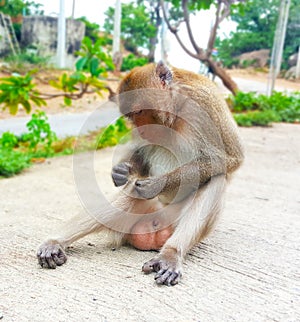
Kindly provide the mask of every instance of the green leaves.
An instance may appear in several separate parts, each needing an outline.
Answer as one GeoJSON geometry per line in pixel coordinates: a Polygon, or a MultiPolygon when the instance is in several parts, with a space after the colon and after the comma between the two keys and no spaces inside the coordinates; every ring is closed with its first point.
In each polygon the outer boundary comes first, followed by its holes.
{"type": "Polygon", "coordinates": [[[90,38],[85,37],[82,42],[81,50],[76,53],[80,57],[76,63],[76,71],[79,72],[85,71],[90,73],[92,77],[98,77],[105,73],[109,70],[114,70],[114,65],[111,57],[102,51],[102,42],[99,38],[94,44],[90,38]]]}
{"type": "Polygon", "coordinates": [[[52,143],[57,140],[56,134],[52,131],[45,112],[41,111],[37,111],[37,112],[32,114],[31,120],[26,124],[28,132],[22,136],[22,141],[28,141],[30,150],[36,150],[38,145],[40,145],[48,152],[50,152],[52,143]]]}
{"type": "Polygon", "coordinates": [[[129,138],[128,134],[130,133],[130,129],[126,124],[126,123],[123,116],[117,120],[115,124],[113,124],[109,125],[99,137],[97,141],[97,149],[102,148],[110,146],[114,146],[120,142],[125,143],[129,138]]]}
{"type": "Polygon", "coordinates": [[[268,125],[273,122],[300,122],[300,92],[296,92],[288,94],[285,94],[281,92],[273,92],[271,96],[269,97],[265,95],[251,92],[249,93],[238,92],[235,97],[231,96],[229,99],[229,105],[234,113],[234,117],[238,124],[242,126],[263,125],[268,125]]]}
{"type": "Polygon", "coordinates": [[[53,155],[52,145],[57,139],[56,134],[52,131],[48,122],[48,119],[44,112],[38,111],[32,114],[31,120],[26,124],[28,131],[27,133],[23,134],[19,137],[10,132],[4,132],[0,138],[0,176],[9,177],[20,172],[24,169],[30,166],[32,158],[44,156],[49,156],[53,155]]]}
{"type": "Polygon", "coordinates": [[[32,83],[32,72],[28,72],[25,76],[18,75],[14,75],[9,77],[4,78],[0,78],[0,105],[4,109],[8,108],[11,114],[15,115],[18,111],[19,105],[23,106],[27,113],[30,113],[32,102],[39,106],[47,105],[46,104],[45,100],[40,97],[40,93],[35,89],[36,85],[32,83]]]}
{"type": "Polygon", "coordinates": [[[137,66],[143,66],[149,62],[147,58],[143,57],[137,57],[133,54],[130,54],[123,58],[122,66],[121,67],[121,71],[127,71],[132,69],[137,66]]]}
{"type": "Polygon", "coordinates": [[[87,61],[88,61],[88,57],[83,57],[79,59],[78,59],[75,65],[77,71],[82,71],[86,65],[87,61]]]}
{"type": "Polygon", "coordinates": [[[17,138],[13,133],[9,132],[4,132],[0,138],[0,147],[2,148],[11,149],[15,147],[18,143],[18,139],[17,138]]]}
{"type": "MultiPolygon", "coordinates": [[[[219,52],[219,58],[227,68],[236,63],[231,59],[243,53],[261,49],[272,49],[274,38],[274,34],[279,14],[280,0],[271,0],[267,1],[261,0],[250,0],[252,1],[237,2],[231,5],[231,20],[237,23],[237,30],[231,33],[230,36],[222,40],[223,41],[218,40],[219,44],[217,45],[219,52]]],[[[295,27],[300,23],[299,14],[299,10],[300,0],[292,0],[290,10],[284,49],[284,59],[287,60],[288,56],[296,52],[297,52],[300,41],[300,28],[295,27]]],[[[288,67],[285,61],[285,68],[288,67]]]]}
{"type": "Polygon", "coordinates": [[[32,75],[37,71],[31,71],[24,76],[16,75],[0,79],[0,105],[4,109],[8,108],[11,114],[15,115],[18,111],[20,105],[23,106],[27,113],[31,113],[32,103],[40,107],[46,105],[46,99],[58,97],[63,97],[65,106],[72,106],[72,99],[79,99],[85,94],[96,93],[101,96],[101,91],[106,88],[106,84],[98,79],[105,77],[108,70],[114,69],[112,58],[102,51],[100,38],[95,44],[88,38],[84,38],[82,43],[81,50],[77,53],[80,57],[76,64],[76,71],[73,73],[63,73],[58,80],[53,80],[49,81],[49,85],[62,92],[54,94],[41,94],[35,89],[36,85],[32,83],[32,75]]]}
{"type": "MultiPolygon", "coordinates": [[[[124,45],[126,49],[136,54],[140,48],[150,49],[151,45],[149,39],[155,36],[157,29],[151,21],[150,17],[150,13],[148,9],[144,4],[136,4],[132,2],[130,3],[122,3],[121,31],[121,36],[124,41],[124,45]]],[[[104,28],[107,33],[111,34],[113,33],[114,15],[114,7],[110,7],[105,13],[106,17],[104,25],[104,28]]]]}
{"type": "Polygon", "coordinates": [[[0,176],[9,177],[19,173],[24,169],[30,166],[30,157],[26,154],[24,154],[20,152],[9,149],[5,149],[1,147],[0,148],[0,176]]]}
{"type": "MultiPolygon", "coordinates": [[[[211,0],[190,0],[188,4],[188,7],[190,11],[194,11],[205,10],[209,9],[210,7],[215,1],[211,0]]],[[[176,9],[177,8],[181,7],[182,3],[182,1],[180,0],[170,0],[170,1],[176,9]]]]}
{"type": "Polygon", "coordinates": [[[234,118],[238,125],[246,127],[255,126],[267,126],[274,122],[280,122],[281,119],[277,113],[271,110],[267,110],[265,111],[251,111],[247,113],[243,114],[244,113],[238,114],[234,114],[234,118]]]}

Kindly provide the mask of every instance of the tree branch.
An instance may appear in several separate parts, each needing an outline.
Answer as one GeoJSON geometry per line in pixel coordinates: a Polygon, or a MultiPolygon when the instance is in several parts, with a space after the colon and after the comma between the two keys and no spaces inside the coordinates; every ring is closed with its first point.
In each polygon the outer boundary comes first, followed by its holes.
{"type": "Polygon", "coordinates": [[[230,12],[230,4],[229,6],[225,6],[224,10],[223,11],[222,15],[219,19],[219,26],[221,22],[222,23],[223,20],[229,16],[230,12]]]}
{"type": "Polygon", "coordinates": [[[188,0],[182,0],[182,7],[184,16],[184,20],[186,24],[187,29],[189,38],[197,54],[200,54],[201,51],[203,51],[197,44],[194,38],[193,32],[192,32],[190,24],[190,18],[187,6],[188,2],[188,0]]]}
{"type": "Polygon", "coordinates": [[[163,4],[165,4],[163,0],[160,1],[160,2],[163,14],[164,21],[166,22],[168,28],[171,32],[175,34],[177,32],[177,28],[174,28],[170,23],[168,19],[167,14],[165,9],[165,5],[163,4]]]}
{"type": "Polygon", "coordinates": [[[168,28],[175,36],[178,42],[185,52],[192,57],[196,59],[200,59],[199,54],[195,54],[187,48],[178,35],[178,29],[173,27],[170,23],[167,17],[166,10],[165,11],[164,1],[162,0],[160,1],[163,14],[163,16],[168,28]]]}
{"type": "Polygon", "coordinates": [[[210,57],[215,42],[217,30],[219,25],[219,16],[221,9],[222,3],[220,0],[218,1],[217,10],[215,16],[215,21],[214,25],[211,30],[210,33],[209,39],[208,41],[206,53],[207,53],[207,57],[210,57]]]}
{"type": "MultiPolygon", "coordinates": [[[[47,100],[59,97],[65,97],[69,98],[73,100],[77,100],[81,98],[86,94],[93,94],[97,92],[97,90],[88,90],[88,84],[84,84],[86,85],[81,89],[79,93],[68,93],[64,92],[64,93],[53,94],[41,93],[37,96],[34,95],[34,97],[39,98],[43,98],[41,99],[47,100]]],[[[108,90],[109,94],[109,99],[110,99],[117,94],[108,86],[105,86],[104,89],[108,90]]]]}

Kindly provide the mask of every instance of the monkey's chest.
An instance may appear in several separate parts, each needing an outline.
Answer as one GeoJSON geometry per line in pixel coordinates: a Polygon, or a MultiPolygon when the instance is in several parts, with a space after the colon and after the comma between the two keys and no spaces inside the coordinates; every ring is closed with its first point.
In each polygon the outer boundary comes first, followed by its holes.
{"type": "Polygon", "coordinates": [[[179,158],[173,153],[164,148],[158,147],[155,151],[155,152],[151,154],[150,159],[150,167],[149,172],[150,176],[159,176],[167,173],[175,169],[180,166],[179,158]]]}

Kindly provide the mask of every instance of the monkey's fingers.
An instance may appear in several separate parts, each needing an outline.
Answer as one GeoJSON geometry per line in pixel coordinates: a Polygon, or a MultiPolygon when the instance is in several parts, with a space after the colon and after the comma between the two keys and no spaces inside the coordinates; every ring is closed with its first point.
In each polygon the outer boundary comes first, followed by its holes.
{"type": "Polygon", "coordinates": [[[112,178],[115,185],[117,187],[125,185],[127,183],[128,179],[127,175],[125,175],[117,173],[112,173],[112,178]]]}
{"type": "Polygon", "coordinates": [[[127,183],[129,174],[132,167],[130,163],[126,162],[124,162],[114,166],[112,170],[112,178],[114,183],[117,187],[125,185],[127,183]]]}
{"type": "Polygon", "coordinates": [[[127,162],[123,162],[123,163],[118,164],[113,167],[112,171],[113,173],[117,173],[125,175],[129,175],[130,173],[131,168],[132,170],[132,166],[131,164],[127,162]]]}
{"type": "Polygon", "coordinates": [[[163,185],[161,185],[159,181],[151,178],[147,178],[149,179],[137,180],[135,183],[135,189],[139,195],[141,197],[145,199],[152,199],[156,197],[161,191],[163,187],[163,185]]]}

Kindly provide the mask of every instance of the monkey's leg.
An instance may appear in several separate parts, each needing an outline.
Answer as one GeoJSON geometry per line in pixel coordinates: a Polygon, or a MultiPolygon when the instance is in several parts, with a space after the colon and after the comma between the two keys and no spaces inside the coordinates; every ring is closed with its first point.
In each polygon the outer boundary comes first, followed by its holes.
{"type": "Polygon", "coordinates": [[[65,263],[67,259],[64,250],[75,241],[91,233],[98,232],[104,229],[109,229],[115,244],[121,244],[124,238],[125,233],[121,232],[126,231],[130,232],[132,228],[140,218],[139,216],[131,216],[128,220],[124,213],[125,211],[135,213],[143,213],[143,209],[157,203],[158,202],[150,200],[148,201],[134,198],[122,193],[120,193],[110,207],[102,207],[100,214],[95,217],[84,215],[77,216],[70,220],[66,228],[58,238],[51,238],[45,241],[39,248],[37,254],[38,260],[40,265],[45,268],[55,268],[65,263]]]}
{"type": "Polygon", "coordinates": [[[79,239],[91,233],[96,232],[101,230],[102,226],[95,218],[85,215],[80,216],[78,215],[70,220],[67,225],[67,229],[63,231],[60,237],[56,238],[51,238],[45,241],[39,248],[37,254],[38,261],[40,265],[44,268],[56,268],[56,266],[62,265],[66,262],[67,258],[64,251],[70,244],[79,239]]]}
{"type": "Polygon", "coordinates": [[[181,208],[181,213],[177,225],[173,234],[165,243],[158,256],[145,263],[142,270],[146,273],[156,272],[155,279],[157,284],[173,285],[177,284],[182,274],[182,264],[184,257],[191,247],[204,238],[210,232],[221,209],[222,199],[222,195],[224,191],[226,180],[223,176],[218,176],[213,178],[194,195],[176,205],[171,205],[168,211],[178,211],[177,207],[181,208]]]}

